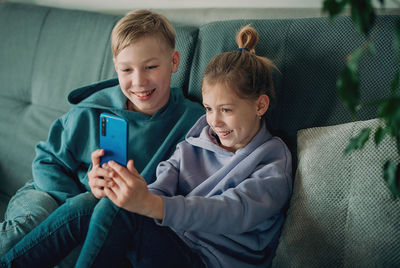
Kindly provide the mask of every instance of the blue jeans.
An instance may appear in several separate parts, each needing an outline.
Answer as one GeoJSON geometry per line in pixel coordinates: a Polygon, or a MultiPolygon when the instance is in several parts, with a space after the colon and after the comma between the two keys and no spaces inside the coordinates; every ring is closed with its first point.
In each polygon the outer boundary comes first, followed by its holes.
{"type": "Polygon", "coordinates": [[[35,189],[33,185],[33,181],[31,180],[24,185],[11,199],[8,205],[4,221],[0,223],[0,256],[2,256],[28,233],[37,226],[51,214],[58,206],[57,202],[52,197],[46,193],[35,189]]]}
{"type": "Polygon", "coordinates": [[[83,247],[75,267],[121,267],[127,264],[127,256],[134,267],[205,267],[201,260],[200,256],[192,251],[173,231],[166,227],[159,227],[153,220],[124,210],[117,207],[107,198],[103,198],[99,201],[90,193],[84,193],[68,200],[53,213],[40,225],[25,237],[10,251],[0,259],[0,267],[45,267],[54,265],[65,256],[74,248],[84,241],[83,247]]]}

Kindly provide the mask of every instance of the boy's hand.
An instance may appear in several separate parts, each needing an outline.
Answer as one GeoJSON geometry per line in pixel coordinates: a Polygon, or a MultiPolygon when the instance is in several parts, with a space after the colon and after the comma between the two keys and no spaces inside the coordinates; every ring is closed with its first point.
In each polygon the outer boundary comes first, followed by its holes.
{"type": "Polygon", "coordinates": [[[153,194],[148,190],[146,181],[140,175],[133,165],[133,160],[129,160],[126,168],[113,161],[109,161],[108,165],[112,170],[108,176],[112,178],[114,185],[110,187],[106,187],[104,191],[109,199],[118,206],[132,212],[156,219],[163,219],[164,209],[163,199],[159,196],[153,194]]]}
{"type": "Polygon", "coordinates": [[[89,184],[91,191],[95,197],[99,199],[105,196],[104,187],[109,187],[113,185],[113,183],[112,179],[108,176],[111,170],[110,170],[105,163],[102,168],[101,166],[100,168],[100,159],[104,154],[104,150],[100,149],[94,151],[91,155],[92,163],[92,169],[88,172],[89,184]]]}

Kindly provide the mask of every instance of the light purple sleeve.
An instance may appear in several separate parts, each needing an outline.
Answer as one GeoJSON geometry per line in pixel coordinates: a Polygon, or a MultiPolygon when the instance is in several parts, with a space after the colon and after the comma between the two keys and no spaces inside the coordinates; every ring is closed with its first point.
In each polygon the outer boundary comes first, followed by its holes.
{"type": "Polygon", "coordinates": [[[271,227],[275,222],[277,217],[281,216],[284,207],[288,201],[291,193],[292,182],[291,169],[291,156],[289,151],[286,146],[279,146],[279,143],[273,143],[273,147],[265,148],[274,153],[273,157],[268,157],[269,161],[259,165],[255,171],[246,179],[236,186],[225,191],[218,195],[208,197],[194,196],[187,197],[181,196],[164,196],[164,219],[159,224],[171,227],[176,230],[205,232],[219,234],[238,234],[258,230],[265,230],[271,227]]]}
{"type": "Polygon", "coordinates": [[[149,185],[148,188],[152,193],[162,196],[174,196],[177,191],[178,184],[179,178],[179,165],[181,153],[180,155],[179,145],[176,149],[171,157],[167,160],[159,163],[157,167],[156,173],[157,177],[156,181],[149,185]]]}

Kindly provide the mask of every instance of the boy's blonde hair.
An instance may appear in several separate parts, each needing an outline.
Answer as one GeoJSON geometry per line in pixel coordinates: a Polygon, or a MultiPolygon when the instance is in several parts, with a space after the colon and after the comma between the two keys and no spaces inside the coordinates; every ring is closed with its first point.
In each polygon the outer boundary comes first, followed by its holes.
{"type": "Polygon", "coordinates": [[[162,15],[148,10],[136,10],[128,13],[118,21],[113,30],[111,36],[111,45],[113,56],[116,57],[122,50],[141,38],[147,36],[158,36],[164,41],[167,48],[174,49],[175,47],[175,30],[169,20],[162,15]]]}
{"type": "Polygon", "coordinates": [[[272,69],[277,69],[270,59],[256,55],[255,50],[258,40],[258,35],[255,29],[247,25],[240,30],[236,37],[236,41],[239,49],[235,51],[222,53],[214,57],[207,66],[203,76],[203,81],[211,84],[222,83],[236,91],[238,96],[249,99],[257,99],[261,94],[265,94],[271,97],[275,96],[272,74],[272,69]]]}

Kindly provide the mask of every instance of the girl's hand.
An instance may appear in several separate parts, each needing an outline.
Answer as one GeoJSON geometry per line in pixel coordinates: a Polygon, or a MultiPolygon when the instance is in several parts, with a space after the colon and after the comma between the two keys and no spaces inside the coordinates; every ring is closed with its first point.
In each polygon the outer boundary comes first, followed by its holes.
{"type": "Polygon", "coordinates": [[[163,199],[159,196],[153,194],[148,190],[146,181],[138,172],[134,167],[133,160],[129,160],[126,168],[113,161],[109,161],[108,165],[112,170],[108,176],[111,177],[114,183],[112,187],[106,187],[104,191],[109,199],[116,205],[129,211],[153,218],[162,220],[164,212],[164,207],[163,199]]]}
{"type": "Polygon", "coordinates": [[[99,199],[105,196],[104,187],[108,187],[113,185],[112,179],[108,176],[111,170],[110,170],[105,163],[102,168],[101,166],[100,168],[100,159],[104,154],[104,150],[100,149],[93,151],[91,155],[92,163],[92,169],[88,172],[89,184],[91,191],[95,197],[99,199]]]}

